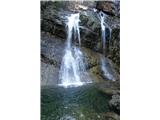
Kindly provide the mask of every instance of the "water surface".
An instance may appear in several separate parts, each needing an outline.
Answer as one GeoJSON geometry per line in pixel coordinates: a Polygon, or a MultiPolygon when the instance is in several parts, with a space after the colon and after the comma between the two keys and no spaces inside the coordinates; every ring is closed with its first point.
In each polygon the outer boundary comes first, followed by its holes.
{"type": "Polygon", "coordinates": [[[111,98],[111,96],[108,96],[101,92],[92,84],[89,85],[86,85],[78,87],[67,88],[52,86],[53,87],[49,86],[42,87],[41,92],[41,120],[105,120],[104,116],[103,116],[105,113],[110,111],[109,107],[108,102],[111,98]]]}

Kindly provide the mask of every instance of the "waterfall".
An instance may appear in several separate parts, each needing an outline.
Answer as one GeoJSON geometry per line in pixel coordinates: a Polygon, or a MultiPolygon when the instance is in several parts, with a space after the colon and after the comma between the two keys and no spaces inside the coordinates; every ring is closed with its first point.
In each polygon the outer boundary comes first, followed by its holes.
{"type": "Polygon", "coordinates": [[[109,47],[112,46],[112,29],[110,27],[109,32],[110,30],[110,36],[109,47]]]}
{"type": "Polygon", "coordinates": [[[107,25],[108,29],[109,27],[110,35],[110,39],[109,44],[111,41],[111,31],[110,27],[106,24],[105,24],[104,19],[104,13],[100,12],[101,27],[102,40],[103,50],[103,55],[105,55],[101,57],[101,69],[103,72],[103,74],[107,79],[112,80],[114,81],[114,77],[113,76],[109,71],[107,65],[105,61],[106,59],[105,60],[106,51],[105,53],[106,49],[106,29],[105,25],[107,25]]]}
{"type": "Polygon", "coordinates": [[[88,82],[89,80],[89,78],[85,77],[85,79],[81,79],[87,74],[85,69],[85,65],[83,59],[83,54],[81,50],[80,51],[81,42],[80,38],[79,23],[80,22],[79,17],[79,13],[75,13],[77,14],[72,14],[66,18],[68,19],[67,26],[67,34],[68,32],[66,48],[65,49],[65,53],[62,59],[62,61],[59,74],[60,84],[59,84],[60,86],[69,87],[76,86],[80,86],[88,82]],[[78,38],[78,47],[72,45],[72,39],[77,40],[78,38]]]}
{"type": "Polygon", "coordinates": [[[103,75],[109,80],[115,81],[115,79],[111,73],[109,71],[107,65],[105,61],[106,60],[105,57],[101,57],[101,68],[103,72],[103,75]]]}
{"type": "Polygon", "coordinates": [[[104,22],[104,13],[103,12],[100,12],[100,20],[101,20],[102,43],[103,42],[103,54],[105,54],[105,48],[106,48],[106,30],[105,29],[106,29],[106,27],[109,29],[109,48],[111,46],[111,42],[112,42],[112,30],[111,27],[109,27],[109,25],[107,23],[104,22]],[[107,26],[105,27],[105,26],[107,26]]]}
{"type": "Polygon", "coordinates": [[[102,36],[103,50],[103,54],[105,54],[106,42],[106,37],[105,39],[106,36],[105,31],[105,27],[104,22],[105,24],[104,19],[104,14],[102,13],[100,13],[101,21],[101,28],[102,36]]]}

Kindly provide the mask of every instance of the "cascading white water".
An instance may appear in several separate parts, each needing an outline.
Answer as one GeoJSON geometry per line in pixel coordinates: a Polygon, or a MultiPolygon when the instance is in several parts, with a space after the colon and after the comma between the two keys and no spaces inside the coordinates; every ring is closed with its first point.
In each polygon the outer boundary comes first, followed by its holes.
{"type": "MultiPolygon", "coordinates": [[[[103,50],[105,49],[106,46],[105,45],[106,44],[106,38],[105,37],[106,37],[106,34],[105,34],[105,24],[109,30],[109,47],[111,45],[111,42],[112,42],[112,30],[111,27],[109,27],[109,25],[104,22],[104,13],[103,12],[100,12],[100,20],[101,20],[101,31],[102,31],[103,50]]],[[[103,51],[104,52],[104,51],[103,51]]],[[[104,54],[105,54],[105,53],[104,54]]]]}
{"type": "Polygon", "coordinates": [[[111,44],[112,40],[112,29],[110,27],[109,32],[110,30],[110,36],[109,47],[113,45],[111,44]]]}
{"type": "Polygon", "coordinates": [[[105,48],[106,46],[105,47],[106,41],[106,37],[105,39],[106,36],[105,31],[104,18],[104,14],[102,13],[100,13],[101,23],[101,28],[102,36],[103,50],[104,55],[105,53],[105,48]]]}
{"type": "Polygon", "coordinates": [[[101,68],[103,72],[103,75],[109,80],[115,81],[115,79],[111,73],[110,73],[108,69],[105,61],[105,57],[101,57],[101,68]]]}
{"type": "MultiPolygon", "coordinates": [[[[105,56],[106,52],[105,54],[106,48],[106,31],[104,19],[104,15],[101,11],[100,15],[101,25],[102,38],[103,50],[103,52],[104,56],[105,56]]],[[[110,73],[105,62],[105,57],[102,57],[101,58],[101,68],[103,72],[103,74],[106,78],[110,80],[114,80],[114,78],[112,74],[110,74],[110,73]]],[[[110,40],[111,38],[111,31],[109,27],[110,33],[110,40]]]]}
{"type": "Polygon", "coordinates": [[[80,39],[79,24],[80,20],[79,19],[79,13],[75,14],[71,14],[71,16],[67,17],[68,21],[67,24],[68,30],[67,45],[68,48],[71,48],[72,39],[73,31],[74,33],[74,38],[78,37],[79,45],[79,47],[81,43],[80,39]]]}
{"type": "Polygon", "coordinates": [[[59,86],[60,85],[66,87],[73,87],[82,85],[87,82],[88,82],[89,78],[84,78],[86,79],[82,80],[82,76],[84,76],[86,74],[84,61],[83,60],[83,54],[80,49],[81,42],[80,38],[79,23],[80,22],[79,17],[79,13],[75,14],[71,14],[71,16],[67,17],[68,19],[67,25],[68,31],[67,29],[68,34],[67,41],[67,45],[65,49],[65,53],[61,64],[59,76],[60,82],[59,86]],[[72,37],[73,35],[74,40],[78,39],[79,46],[77,47],[72,45],[72,37]]]}

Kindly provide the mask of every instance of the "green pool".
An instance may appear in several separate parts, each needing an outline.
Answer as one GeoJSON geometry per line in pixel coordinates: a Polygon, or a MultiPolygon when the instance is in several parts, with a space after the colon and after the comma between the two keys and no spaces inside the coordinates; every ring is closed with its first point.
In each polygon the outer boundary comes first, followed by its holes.
{"type": "Polygon", "coordinates": [[[66,88],[55,86],[46,86],[41,88],[41,120],[106,120],[104,116],[105,113],[111,111],[109,107],[108,103],[111,98],[111,96],[108,96],[101,92],[96,88],[94,84],[88,84],[90,85],[79,86],[81,87],[66,88]]]}

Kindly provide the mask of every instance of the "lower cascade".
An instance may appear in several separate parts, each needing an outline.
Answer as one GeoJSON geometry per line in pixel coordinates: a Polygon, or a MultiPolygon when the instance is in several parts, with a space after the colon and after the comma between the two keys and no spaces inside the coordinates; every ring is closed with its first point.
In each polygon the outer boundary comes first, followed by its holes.
{"type": "Polygon", "coordinates": [[[59,85],[61,86],[68,87],[73,87],[80,86],[86,83],[91,82],[85,68],[85,66],[83,58],[83,54],[80,47],[81,43],[80,39],[79,22],[80,22],[79,17],[79,13],[75,13],[77,14],[72,14],[66,18],[68,19],[67,26],[67,33],[68,33],[66,46],[64,55],[62,59],[59,75],[60,83],[59,85]],[[77,40],[78,38],[78,47],[73,45],[72,44],[72,39],[77,40]]]}

